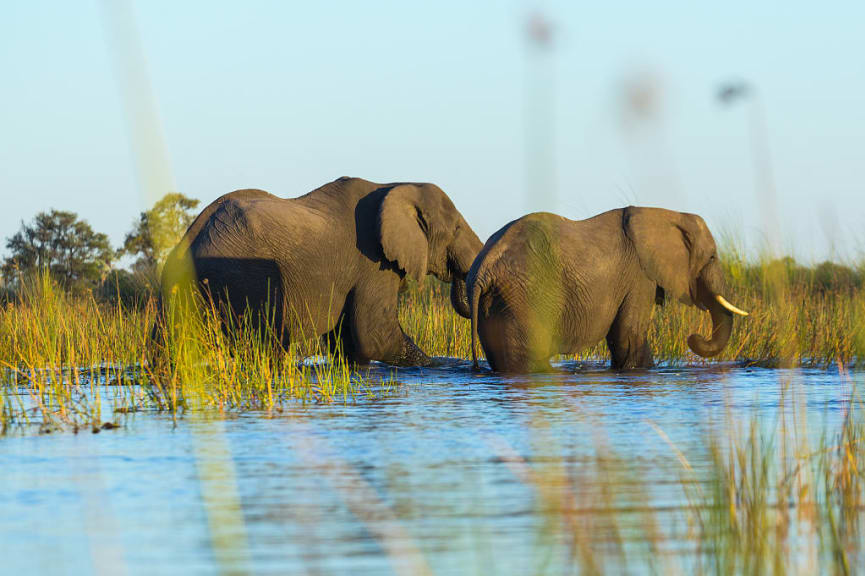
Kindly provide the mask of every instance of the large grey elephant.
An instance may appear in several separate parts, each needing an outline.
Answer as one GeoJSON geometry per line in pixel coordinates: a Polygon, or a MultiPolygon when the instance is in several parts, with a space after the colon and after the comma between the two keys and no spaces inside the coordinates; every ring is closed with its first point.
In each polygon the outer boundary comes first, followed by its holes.
{"type": "Polygon", "coordinates": [[[164,299],[193,267],[198,286],[223,302],[228,301],[234,314],[251,313],[259,315],[267,308],[283,342],[326,335],[330,340],[341,339],[343,353],[358,364],[376,360],[397,365],[428,365],[431,359],[402,331],[397,314],[398,293],[407,275],[420,282],[429,274],[451,284],[451,302],[460,316],[470,317],[464,279],[482,244],[447,195],[434,184],[408,183],[379,184],[356,178],[343,177],[295,199],[282,199],[261,190],[240,190],[224,195],[204,209],[169,256],[162,275],[162,294],[164,299]]]}
{"type": "Polygon", "coordinates": [[[491,236],[471,267],[467,280],[471,308],[473,360],[477,368],[476,344],[479,339],[492,370],[508,372],[547,371],[551,355],[575,353],[606,338],[613,368],[623,369],[652,366],[653,360],[647,336],[652,306],[667,296],[709,311],[714,326],[709,340],[696,333],[687,338],[690,348],[702,357],[711,357],[721,352],[731,336],[733,314],[748,315],[725,300],[725,282],[712,235],[700,216],[655,208],[628,207],[607,212],[582,221],[574,221],[549,213],[533,213],[510,223],[491,236]]]}

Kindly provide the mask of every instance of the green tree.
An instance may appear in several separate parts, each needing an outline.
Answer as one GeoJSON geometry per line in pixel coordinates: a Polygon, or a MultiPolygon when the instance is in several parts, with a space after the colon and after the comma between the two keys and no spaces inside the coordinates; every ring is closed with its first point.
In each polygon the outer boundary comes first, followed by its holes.
{"type": "Polygon", "coordinates": [[[53,210],[39,213],[29,225],[22,222],[21,230],[7,240],[6,247],[11,254],[3,260],[2,271],[7,282],[19,282],[21,277],[45,269],[67,289],[77,290],[94,287],[109,270],[115,255],[105,234],[94,232],[87,222],[79,219],[74,212],[53,210]]]}
{"type": "Polygon", "coordinates": [[[157,274],[158,270],[170,251],[180,239],[197,214],[193,211],[198,205],[200,201],[185,196],[179,193],[171,193],[158,200],[151,209],[140,213],[139,219],[135,223],[132,231],[126,235],[122,252],[131,256],[138,256],[132,268],[137,272],[152,276],[157,274]]]}

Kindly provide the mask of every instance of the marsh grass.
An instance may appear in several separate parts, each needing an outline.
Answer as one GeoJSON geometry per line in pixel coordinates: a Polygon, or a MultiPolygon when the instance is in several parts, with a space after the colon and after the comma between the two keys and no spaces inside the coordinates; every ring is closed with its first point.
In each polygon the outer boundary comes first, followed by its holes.
{"type": "Polygon", "coordinates": [[[471,335],[470,322],[458,315],[450,304],[449,285],[428,277],[425,283],[421,286],[411,283],[406,291],[400,296],[399,320],[405,332],[411,336],[421,349],[431,356],[442,356],[466,359],[471,359],[471,335]]]}
{"type": "MultiPolygon", "coordinates": [[[[123,411],[204,409],[231,410],[280,410],[285,402],[343,402],[391,383],[393,379],[371,379],[317,339],[308,339],[284,349],[277,344],[272,325],[250,323],[248,317],[227,319],[232,328],[224,330],[222,312],[208,299],[199,301],[194,314],[184,314],[180,322],[167,322],[157,339],[166,353],[159,362],[148,361],[149,334],[157,315],[157,304],[152,299],[139,306],[98,302],[91,294],[69,296],[44,274],[22,285],[16,298],[0,309],[0,369],[4,370],[0,402],[0,427],[33,421],[46,427],[98,425],[104,417],[102,399],[109,393],[112,409],[123,411]]],[[[747,319],[736,319],[730,344],[714,361],[733,361],[764,366],[860,366],[865,360],[865,271],[859,268],[826,265],[802,269],[789,259],[749,263],[734,249],[728,247],[724,259],[731,300],[752,313],[747,319]]],[[[423,286],[411,286],[401,296],[399,315],[404,328],[429,355],[470,359],[470,323],[456,314],[450,304],[448,286],[429,278],[423,286]]],[[[705,312],[672,302],[654,309],[650,337],[656,361],[668,365],[710,362],[689,352],[686,342],[690,332],[709,333],[710,320],[705,312]]],[[[604,341],[574,356],[577,361],[606,361],[608,356],[604,341]]]]}
{"type": "MultiPolygon", "coordinates": [[[[554,450],[539,464],[526,462],[505,446],[491,446],[522,481],[536,490],[539,510],[546,520],[537,537],[540,548],[564,548],[568,564],[587,574],[638,572],[731,574],[856,573],[865,568],[861,523],[865,518],[865,420],[862,403],[848,377],[847,368],[865,363],[865,287],[862,267],[798,267],[790,260],[748,262],[732,249],[725,258],[730,300],[752,312],[748,318],[736,319],[730,343],[719,357],[705,361],[687,350],[687,335],[696,331],[707,335],[711,327],[707,313],[671,302],[655,308],[649,335],[656,361],[670,365],[734,361],[742,364],[772,367],[819,367],[838,372],[839,389],[851,390],[840,429],[826,429],[814,439],[812,420],[793,379],[783,380],[778,421],[769,423],[755,413],[752,417],[727,411],[725,430],[706,430],[697,454],[686,455],[665,436],[662,425],[652,424],[660,441],[669,448],[670,465],[679,470],[675,482],[682,499],[668,506],[652,505],[654,485],[636,470],[629,457],[610,449],[600,431],[593,442],[598,455],[587,465],[582,461],[576,464],[554,450]]],[[[420,346],[437,354],[469,357],[469,331],[447,304],[446,287],[434,286],[404,295],[401,318],[420,346]]],[[[575,356],[578,361],[606,360],[609,354],[603,341],[575,356]]],[[[540,423],[534,431],[541,445],[550,446],[540,423]]]]}
{"type": "Polygon", "coordinates": [[[69,297],[45,274],[23,287],[16,300],[6,305],[0,313],[0,366],[3,378],[0,387],[0,427],[4,431],[13,424],[34,424],[46,432],[59,428],[100,430],[115,414],[157,409],[175,414],[190,410],[236,411],[241,410],[281,411],[287,402],[347,402],[359,395],[387,389],[393,384],[392,377],[371,377],[317,338],[293,344],[285,351],[279,344],[269,322],[253,323],[248,315],[240,318],[225,316],[211,300],[198,296],[192,306],[178,304],[182,299],[173,299],[165,322],[159,324],[155,339],[160,353],[155,355],[149,334],[157,319],[157,304],[152,300],[141,307],[105,306],[89,296],[69,297]]]}

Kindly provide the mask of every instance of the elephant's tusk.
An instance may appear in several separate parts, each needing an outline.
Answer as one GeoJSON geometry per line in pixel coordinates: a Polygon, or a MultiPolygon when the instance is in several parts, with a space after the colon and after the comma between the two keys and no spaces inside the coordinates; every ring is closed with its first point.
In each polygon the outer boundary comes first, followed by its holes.
{"type": "Polygon", "coordinates": [[[749,313],[736,307],[727,301],[724,297],[720,295],[716,295],[715,297],[719,304],[732,313],[737,314],[743,316],[748,316],[749,313]]]}

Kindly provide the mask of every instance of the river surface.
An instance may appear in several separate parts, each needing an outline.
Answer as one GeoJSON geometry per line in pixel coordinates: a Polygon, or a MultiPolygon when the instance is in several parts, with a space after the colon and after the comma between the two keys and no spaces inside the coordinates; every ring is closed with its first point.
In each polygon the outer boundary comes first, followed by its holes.
{"type": "Polygon", "coordinates": [[[174,421],[169,414],[150,412],[115,417],[122,427],[97,434],[62,432],[43,435],[13,431],[0,439],[0,574],[132,574],[293,573],[306,574],[527,574],[568,572],[574,555],[572,533],[598,550],[618,541],[637,557],[645,549],[644,520],[649,512],[663,535],[658,550],[673,562],[692,554],[680,511],[685,500],[680,483],[683,457],[696,469],[707,464],[706,439],[728,437],[727,430],[756,416],[760,426],[771,430],[782,416],[792,418],[794,404],[807,408],[808,433],[817,437],[838,427],[852,392],[863,384],[863,373],[842,378],[836,370],[779,370],[730,366],[685,368],[616,373],[595,365],[562,365],[563,372],[530,378],[503,378],[487,373],[473,374],[467,363],[454,361],[442,368],[399,370],[395,388],[344,404],[289,406],[279,413],[187,414],[174,421]],[[565,531],[553,517],[542,485],[558,486],[577,508],[577,526],[565,531]],[[614,518],[621,529],[611,534],[604,518],[614,518]],[[613,459],[620,464],[615,472],[603,464],[613,459]]]}

